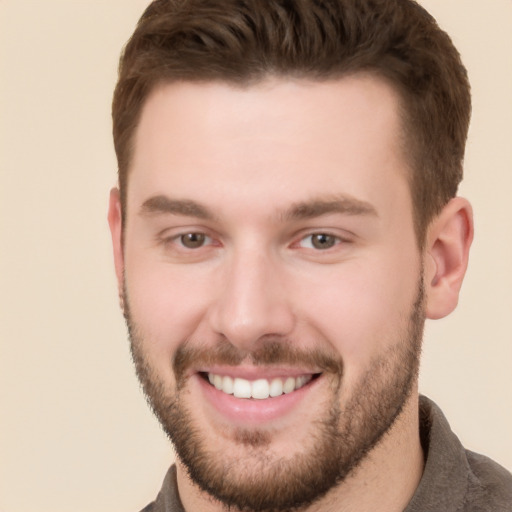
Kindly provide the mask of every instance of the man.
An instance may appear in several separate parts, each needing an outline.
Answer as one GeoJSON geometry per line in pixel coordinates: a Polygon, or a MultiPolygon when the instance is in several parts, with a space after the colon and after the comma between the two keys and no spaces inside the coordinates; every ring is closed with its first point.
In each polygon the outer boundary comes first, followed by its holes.
{"type": "Polygon", "coordinates": [[[227,0],[157,0],[149,6],[123,53],[113,105],[114,137],[119,167],[119,189],[111,192],[109,216],[121,302],[128,326],[136,371],[152,407],[178,454],[150,511],[306,511],[370,510],[401,511],[512,510],[512,475],[489,459],[464,450],[435,404],[418,395],[418,371],[424,320],[446,317],[456,306],[473,234],[472,207],[457,195],[470,113],[470,96],[466,72],[449,38],[420,6],[408,0],[266,0],[259,2],[227,0]]]}

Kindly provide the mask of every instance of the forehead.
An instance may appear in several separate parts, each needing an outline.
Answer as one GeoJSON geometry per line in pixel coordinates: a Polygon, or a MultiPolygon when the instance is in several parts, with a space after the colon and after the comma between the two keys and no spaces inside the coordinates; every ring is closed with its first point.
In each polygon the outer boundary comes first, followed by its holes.
{"type": "Polygon", "coordinates": [[[293,195],[300,201],[306,192],[311,194],[340,193],[371,201],[372,195],[391,187],[390,178],[404,182],[408,171],[402,149],[398,94],[384,81],[372,76],[361,74],[323,82],[272,78],[247,87],[237,87],[221,82],[198,83],[182,82],[161,85],[152,92],[144,106],[134,140],[134,153],[130,171],[128,196],[139,202],[152,195],[171,191],[185,197],[214,200],[216,192],[225,199],[231,191],[231,199],[243,201],[265,196],[265,201],[291,200],[293,195]]]}

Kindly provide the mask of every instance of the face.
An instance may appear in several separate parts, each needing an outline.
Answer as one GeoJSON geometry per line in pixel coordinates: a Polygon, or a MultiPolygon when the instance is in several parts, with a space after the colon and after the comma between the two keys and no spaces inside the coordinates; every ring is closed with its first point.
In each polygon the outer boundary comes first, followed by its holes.
{"type": "MultiPolygon", "coordinates": [[[[274,79],[241,90],[221,83],[165,85],[154,91],[145,105],[136,135],[127,195],[124,252],[118,243],[117,269],[124,288],[125,310],[138,374],[156,413],[176,447],[180,464],[199,487],[227,504],[250,510],[283,510],[313,502],[355,470],[393,425],[407,402],[416,380],[423,322],[422,265],[414,232],[407,164],[401,146],[397,96],[387,84],[367,75],[320,83],[274,79]]],[[[119,209],[118,198],[112,198],[111,210],[119,209]]]]}

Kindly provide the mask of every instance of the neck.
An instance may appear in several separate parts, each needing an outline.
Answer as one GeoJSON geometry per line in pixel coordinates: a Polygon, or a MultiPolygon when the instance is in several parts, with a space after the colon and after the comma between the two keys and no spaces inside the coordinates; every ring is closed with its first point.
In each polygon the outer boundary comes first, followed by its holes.
{"type": "MultiPolygon", "coordinates": [[[[424,464],[424,457],[419,437],[418,392],[414,390],[392,428],[358,466],[352,474],[320,500],[300,512],[327,512],[342,511],[372,512],[376,510],[385,510],[391,512],[403,511],[412,498],[421,478],[424,464]]],[[[186,512],[197,510],[208,512],[226,512],[227,508],[197,487],[189,478],[184,468],[178,459],[177,464],[177,476],[179,493],[186,512]]]]}

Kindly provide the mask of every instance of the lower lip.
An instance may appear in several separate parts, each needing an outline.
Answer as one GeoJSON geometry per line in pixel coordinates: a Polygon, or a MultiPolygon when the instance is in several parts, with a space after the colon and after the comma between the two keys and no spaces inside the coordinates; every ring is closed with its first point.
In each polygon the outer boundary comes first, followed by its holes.
{"type": "Polygon", "coordinates": [[[266,399],[243,399],[235,397],[218,390],[203,378],[198,375],[196,375],[200,387],[208,403],[212,405],[220,414],[234,424],[247,425],[261,424],[280,419],[291,413],[298,406],[320,381],[321,377],[314,379],[301,388],[290,393],[266,399]]]}

